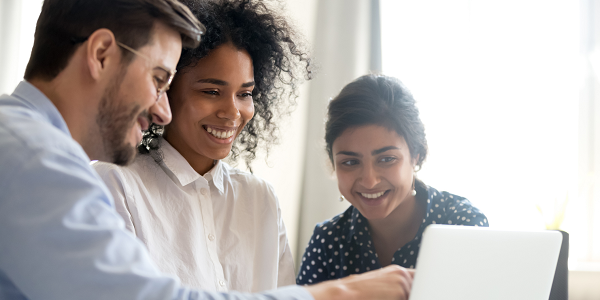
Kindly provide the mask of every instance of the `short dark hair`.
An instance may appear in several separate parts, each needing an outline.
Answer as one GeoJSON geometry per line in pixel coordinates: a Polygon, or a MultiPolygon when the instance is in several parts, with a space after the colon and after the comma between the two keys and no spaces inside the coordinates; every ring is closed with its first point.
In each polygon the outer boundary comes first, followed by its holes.
{"type": "Polygon", "coordinates": [[[412,95],[409,91],[397,78],[381,75],[364,75],[345,86],[341,91],[328,105],[325,139],[327,152],[333,164],[332,144],[346,129],[368,125],[379,125],[394,131],[405,139],[412,158],[417,158],[416,165],[420,168],[427,155],[428,150],[424,127],[419,115],[419,111],[412,95]]]}
{"type": "MultiPolygon", "coordinates": [[[[159,21],[180,33],[184,47],[197,47],[204,27],[191,13],[189,9],[176,0],[45,0],[37,23],[33,47],[30,59],[26,69],[24,78],[28,80],[35,78],[46,80],[52,80],[65,68],[76,49],[80,46],[80,42],[97,30],[103,28],[111,30],[118,41],[135,49],[139,49],[150,41],[153,26],[155,21],[159,21]]],[[[127,51],[122,50],[124,62],[128,62],[133,55],[127,51]]]]}
{"type": "MultiPolygon", "coordinates": [[[[238,0],[182,0],[208,29],[201,44],[196,49],[184,49],[177,67],[179,75],[185,72],[186,68],[194,67],[198,61],[222,44],[231,43],[234,47],[247,51],[253,62],[255,87],[252,95],[255,108],[255,115],[246,125],[236,140],[232,148],[231,159],[235,160],[241,154],[250,170],[250,163],[256,156],[256,151],[261,140],[266,142],[265,148],[277,142],[275,118],[287,114],[297,98],[297,87],[300,80],[312,78],[310,57],[303,49],[300,38],[286,20],[262,1],[238,0]]],[[[152,123],[149,131],[145,132],[143,141],[139,148],[140,153],[147,153],[151,150],[158,149],[157,137],[162,133],[162,127],[152,123]]],[[[178,100],[170,97],[171,102],[178,100]]]]}

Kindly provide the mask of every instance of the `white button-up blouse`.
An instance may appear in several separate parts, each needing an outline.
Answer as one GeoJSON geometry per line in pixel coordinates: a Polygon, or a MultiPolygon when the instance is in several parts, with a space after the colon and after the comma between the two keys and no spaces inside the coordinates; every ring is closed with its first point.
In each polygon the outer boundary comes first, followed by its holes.
{"type": "Polygon", "coordinates": [[[154,261],[162,272],[175,275],[187,286],[214,291],[236,290],[246,292],[258,292],[295,283],[294,266],[277,198],[271,185],[265,181],[249,173],[238,170],[221,161],[217,161],[213,168],[203,176],[199,175],[179,153],[166,140],[161,140],[160,152],[147,155],[139,155],[131,165],[123,167],[97,161],[93,166],[106,183],[114,197],[117,212],[123,217],[127,228],[145,243],[154,261]]]}

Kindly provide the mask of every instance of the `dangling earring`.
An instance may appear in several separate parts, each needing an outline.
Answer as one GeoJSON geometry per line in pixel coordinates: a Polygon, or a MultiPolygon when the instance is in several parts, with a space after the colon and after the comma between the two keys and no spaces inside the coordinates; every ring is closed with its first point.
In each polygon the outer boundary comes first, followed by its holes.
{"type": "Polygon", "coordinates": [[[412,196],[416,196],[417,193],[415,187],[416,176],[415,176],[413,172],[413,178],[412,189],[411,194],[412,196]]]}
{"type": "Polygon", "coordinates": [[[342,195],[340,195],[339,200],[340,202],[344,202],[342,201],[346,200],[344,196],[342,195]]]}

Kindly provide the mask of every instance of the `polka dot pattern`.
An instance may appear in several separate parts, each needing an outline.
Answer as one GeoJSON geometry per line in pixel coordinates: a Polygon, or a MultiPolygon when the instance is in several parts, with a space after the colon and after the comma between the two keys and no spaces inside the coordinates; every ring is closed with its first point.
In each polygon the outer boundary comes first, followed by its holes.
{"type": "MultiPolygon", "coordinates": [[[[297,277],[297,285],[312,284],[332,279],[342,278],[352,274],[357,274],[381,268],[377,255],[371,239],[367,219],[354,207],[350,206],[345,212],[316,226],[302,259],[302,265],[297,277]],[[317,263],[320,268],[313,268],[317,263]]],[[[417,191],[423,193],[427,192],[427,209],[415,238],[396,251],[392,259],[392,263],[408,268],[415,268],[423,231],[429,224],[444,224],[478,226],[488,226],[488,219],[465,198],[445,192],[440,192],[429,186],[427,190],[417,191]]]]}

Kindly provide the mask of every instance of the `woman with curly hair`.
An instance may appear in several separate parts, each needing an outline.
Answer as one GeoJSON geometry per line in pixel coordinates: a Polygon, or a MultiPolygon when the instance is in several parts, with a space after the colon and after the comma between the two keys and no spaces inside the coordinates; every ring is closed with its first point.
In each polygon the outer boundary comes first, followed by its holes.
{"type": "Polygon", "coordinates": [[[114,196],[116,209],[123,217],[127,228],[143,241],[161,271],[178,276],[185,285],[207,290],[257,292],[295,283],[293,262],[278,202],[271,185],[258,177],[230,166],[221,160],[231,154],[232,159],[243,158],[248,167],[260,146],[267,146],[275,141],[277,129],[274,119],[288,108],[295,98],[296,84],[303,77],[310,78],[310,61],[298,44],[294,33],[286,21],[263,3],[256,1],[227,0],[223,1],[188,1],[187,5],[208,30],[198,48],[183,50],[171,88],[168,94],[173,121],[164,127],[152,124],[139,148],[140,154],[130,166],[122,167],[104,163],[94,165],[114,196]]]}

